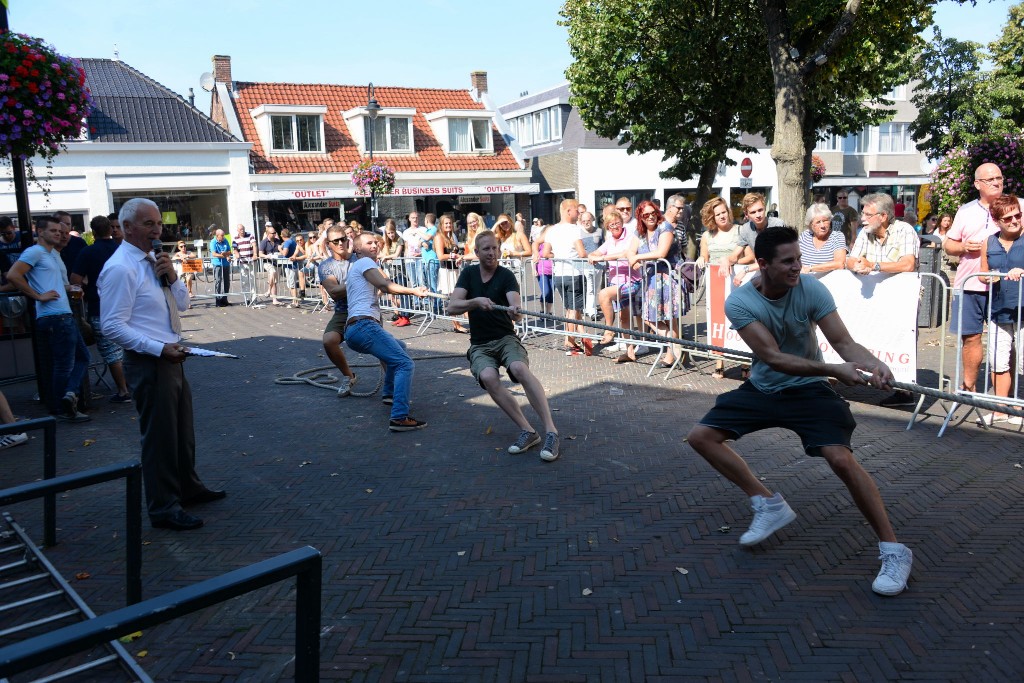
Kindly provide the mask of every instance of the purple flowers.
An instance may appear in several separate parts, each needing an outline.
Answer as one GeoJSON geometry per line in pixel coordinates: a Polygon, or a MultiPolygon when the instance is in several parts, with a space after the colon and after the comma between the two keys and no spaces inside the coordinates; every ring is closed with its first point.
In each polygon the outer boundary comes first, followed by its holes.
{"type": "Polygon", "coordinates": [[[79,136],[84,117],[91,105],[91,96],[82,78],[65,78],[67,71],[78,67],[68,58],[58,54],[41,40],[21,34],[8,32],[0,36],[0,92],[5,93],[0,100],[0,129],[7,133],[0,137],[0,156],[13,156],[29,159],[38,155],[49,162],[63,150],[65,141],[79,136]]]}
{"type": "Polygon", "coordinates": [[[376,160],[372,161],[365,159],[352,168],[352,181],[362,194],[369,195],[372,189],[374,194],[381,195],[392,194],[395,184],[395,174],[385,163],[376,160]]]}

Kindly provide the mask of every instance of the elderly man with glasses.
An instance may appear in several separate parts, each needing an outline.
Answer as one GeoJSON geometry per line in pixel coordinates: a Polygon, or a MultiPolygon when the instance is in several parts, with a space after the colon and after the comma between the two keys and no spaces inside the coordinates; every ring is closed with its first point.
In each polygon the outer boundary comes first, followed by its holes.
{"type": "Polygon", "coordinates": [[[958,209],[951,227],[943,241],[943,248],[948,255],[961,258],[953,281],[954,293],[949,331],[962,337],[962,389],[971,392],[977,391],[978,370],[983,356],[982,336],[987,313],[988,285],[974,275],[981,272],[981,255],[989,236],[999,232],[999,227],[991,217],[990,210],[992,202],[1003,194],[1004,180],[1000,168],[994,163],[985,163],[976,168],[974,185],[980,197],[963,205],[958,209]]]}
{"type": "MultiPolygon", "coordinates": [[[[847,259],[847,268],[857,274],[914,272],[917,268],[920,241],[913,227],[904,221],[895,219],[895,209],[892,197],[883,193],[867,194],[862,200],[861,220],[864,227],[854,244],[847,259]]],[[[914,405],[915,399],[909,391],[897,390],[891,395],[881,400],[879,406],[890,407],[914,405]]]]}
{"type": "Polygon", "coordinates": [[[615,208],[622,220],[625,230],[629,233],[635,232],[636,228],[636,219],[632,216],[633,208],[631,200],[626,197],[621,197],[615,201],[615,208]]]}

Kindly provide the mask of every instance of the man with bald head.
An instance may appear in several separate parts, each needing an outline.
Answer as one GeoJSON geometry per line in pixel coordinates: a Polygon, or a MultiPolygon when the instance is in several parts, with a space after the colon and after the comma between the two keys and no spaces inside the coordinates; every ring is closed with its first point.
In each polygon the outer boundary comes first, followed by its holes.
{"type": "MultiPolygon", "coordinates": [[[[989,236],[1000,231],[989,213],[990,203],[1003,194],[1004,180],[1000,168],[994,163],[986,163],[976,168],[974,184],[979,193],[979,198],[961,206],[956,213],[953,224],[942,243],[947,255],[960,257],[953,284],[954,291],[962,290],[962,294],[953,296],[950,331],[962,337],[962,389],[971,392],[977,391],[977,376],[983,353],[982,339],[987,309],[987,285],[974,275],[980,272],[982,251],[989,236]]],[[[1024,211],[1024,200],[1020,202],[1024,211]]]]}

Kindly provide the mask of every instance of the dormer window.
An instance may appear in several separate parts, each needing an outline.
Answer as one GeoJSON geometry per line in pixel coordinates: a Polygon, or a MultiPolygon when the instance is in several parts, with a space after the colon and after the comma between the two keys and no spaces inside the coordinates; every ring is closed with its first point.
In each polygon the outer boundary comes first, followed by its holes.
{"type": "Polygon", "coordinates": [[[416,113],[415,108],[405,107],[382,107],[376,118],[371,120],[367,109],[364,105],[340,112],[353,139],[359,148],[360,154],[365,155],[369,153],[371,129],[373,136],[373,153],[379,154],[411,155],[415,153],[415,142],[413,134],[413,118],[416,113]]]}
{"type": "Polygon", "coordinates": [[[478,152],[491,151],[493,147],[493,139],[491,132],[489,119],[476,119],[454,118],[449,121],[449,148],[451,152],[478,152]]]}
{"type": "Polygon", "coordinates": [[[272,152],[323,152],[321,129],[323,120],[317,115],[274,115],[270,117],[271,123],[272,152]]]}
{"type": "Polygon", "coordinates": [[[268,105],[259,107],[251,112],[263,145],[272,154],[322,154],[326,152],[324,142],[324,116],[328,108],[321,106],[297,105],[268,105]]]}
{"type": "Polygon", "coordinates": [[[486,110],[470,110],[438,110],[424,115],[431,127],[435,136],[442,144],[447,154],[494,154],[492,121],[493,113],[486,110]]]}
{"type": "Polygon", "coordinates": [[[366,132],[365,145],[369,145],[370,130],[373,129],[373,152],[408,152],[412,150],[411,137],[412,122],[410,117],[384,116],[379,116],[371,122],[368,117],[364,117],[364,125],[366,132]]]}

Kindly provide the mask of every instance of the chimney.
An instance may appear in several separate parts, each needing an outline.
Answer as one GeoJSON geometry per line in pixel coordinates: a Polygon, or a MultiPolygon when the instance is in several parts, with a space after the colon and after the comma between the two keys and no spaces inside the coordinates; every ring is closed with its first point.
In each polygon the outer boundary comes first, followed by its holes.
{"type": "Polygon", "coordinates": [[[471,81],[471,86],[473,90],[475,90],[478,96],[488,92],[487,78],[487,71],[474,71],[470,73],[471,81]]]}
{"type": "Polygon", "coordinates": [[[223,55],[215,55],[212,57],[213,67],[213,74],[216,82],[222,82],[230,85],[232,81],[231,68],[231,57],[223,55]]]}

